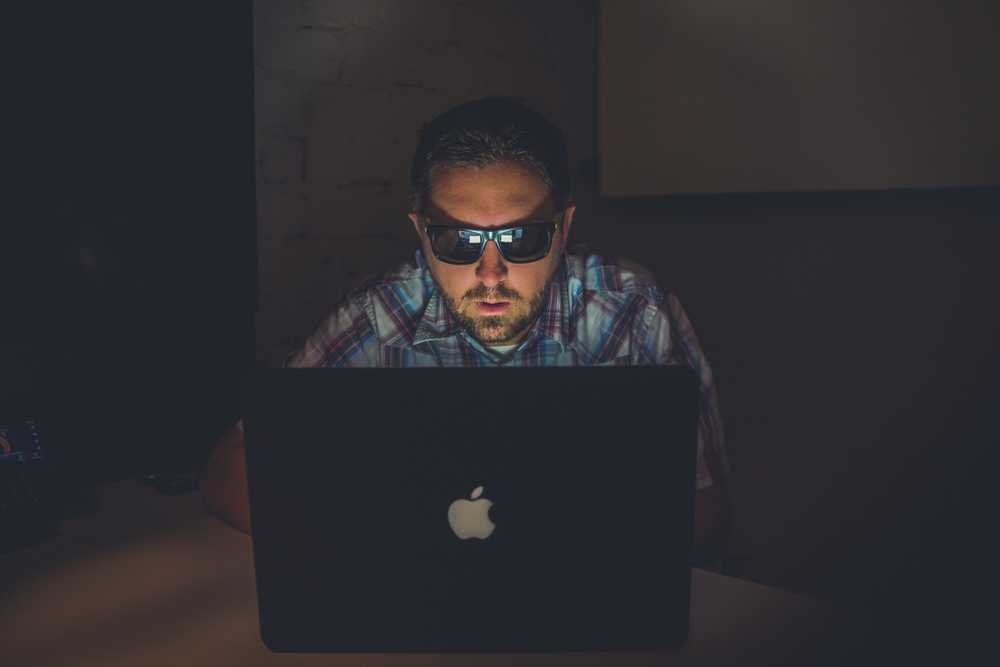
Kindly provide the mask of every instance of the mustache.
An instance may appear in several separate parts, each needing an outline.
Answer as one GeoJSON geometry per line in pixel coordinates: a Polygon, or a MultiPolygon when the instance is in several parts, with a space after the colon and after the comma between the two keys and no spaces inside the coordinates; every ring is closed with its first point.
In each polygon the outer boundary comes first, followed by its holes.
{"type": "Polygon", "coordinates": [[[491,301],[515,301],[520,299],[519,295],[514,291],[505,289],[482,289],[476,288],[466,293],[465,298],[468,300],[473,300],[478,301],[482,300],[491,301]]]}

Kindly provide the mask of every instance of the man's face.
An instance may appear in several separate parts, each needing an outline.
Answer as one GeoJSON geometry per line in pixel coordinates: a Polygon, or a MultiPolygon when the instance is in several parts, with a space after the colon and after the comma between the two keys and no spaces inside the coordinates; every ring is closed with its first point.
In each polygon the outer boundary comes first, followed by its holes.
{"type": "Polygon", "coordinates": [[[451,264],[437,260],[423,231],[423,223],[456,225],[489,229],[506,227],[512,224],[549,221],[558,213],[543,181],[531,170],[513,163],[498,163],[487,167],[441,168],[435,171],[425,218],[412,211],[409,215],[420,237],[424,256],[450,311],[474,338],[486,345],[518,344],[526,337],[544,305],[543,300],[548,283],[556,269],[566,243],[575,207],[568,207],[547,256],[532,263],[513,263],[505,261],[494,241],[488,242],[479,261],[466,265],[451,264]],[[483,301],[492,303],[505,302],[502,306],[490,308],[483,301]]]}

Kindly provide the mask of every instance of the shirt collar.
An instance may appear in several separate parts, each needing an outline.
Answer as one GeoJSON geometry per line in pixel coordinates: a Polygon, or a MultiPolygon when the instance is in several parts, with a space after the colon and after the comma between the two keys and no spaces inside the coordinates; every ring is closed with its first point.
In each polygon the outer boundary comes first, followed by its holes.
{"type": "Polygon", "coordinates": [[[531,345],[532,340],[551,340],[558,344],[562,352],[566,350],[573,338],[573,323],[571,316],[573,305],[570,295],[568,275],[568,262],[564,252],[550,283],[546,301],[532,331],[527,338],[526,345],[531,345]]]}
{"type": "Polygon", "coordinates": [[[461,326],[448,309],[433,278],[423,255],[422,249],[418,248],[415,254],[415,258],[423,285],[424,293],[428,296],[422,316],[418,323],[412,340],[408,344],[416,345],[434,340],[447,338],[458,334],[461,330],[461,326]]]}
{"type": "MultiPolygon", "coordinates": [[[[550,340],[559,345],[561,352],[570,346],[574,333],[574,323],[571,317],[579,290],[573,289],[573,280],[570,274],[568,257],[564,251],[550,283],[545,304],[531,331],[518,349],[527,350],[537,341],[550,340]]],[[[426,292],[429,296],[422,316],[416,328],[411,344],[415,346],[427,342],[465,334],[467,339],[476,346],[480,347],[474,339],[466,334],[461,325],[448,308],[432,276],[421,249],[416,250],[415,257],[426,292]]]]}

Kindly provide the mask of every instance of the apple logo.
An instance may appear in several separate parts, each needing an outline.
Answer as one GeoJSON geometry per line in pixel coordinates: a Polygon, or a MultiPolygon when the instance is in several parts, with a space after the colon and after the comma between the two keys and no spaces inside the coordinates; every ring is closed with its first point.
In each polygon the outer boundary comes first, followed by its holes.
{"type": "Polygon", "coordinates": [[[450,504],[448,511],[448,521],[454,533],[462,540],[472,537],[483,539],[489,537],[495,529],[495,524],[488,518],[488,512],[492,505],[492,501],[480,497],[485,489],[482,485],[474,489],[470,495],[471,500],[457,499],[450,504]]]}

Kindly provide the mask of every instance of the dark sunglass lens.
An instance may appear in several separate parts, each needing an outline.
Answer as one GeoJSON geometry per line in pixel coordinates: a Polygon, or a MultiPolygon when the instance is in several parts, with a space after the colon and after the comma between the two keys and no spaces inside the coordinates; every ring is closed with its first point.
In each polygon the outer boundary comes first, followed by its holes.
{"type": "Polygon", "coordinates": [[[525,262],[532,261],[542,258],[547,252],[551,228],[547,225],[531,225],[504,232],[500,235],[500,243],[506,256],[511,260],[525,262]]]}
{"type": "Polygon", "coordinates": [[[446,260],[457,262],[471,262],[478,258],[484,238],[479,234],[457,228],[437,229],[432,238],[433,248],[438,256],[446,260]]]}

